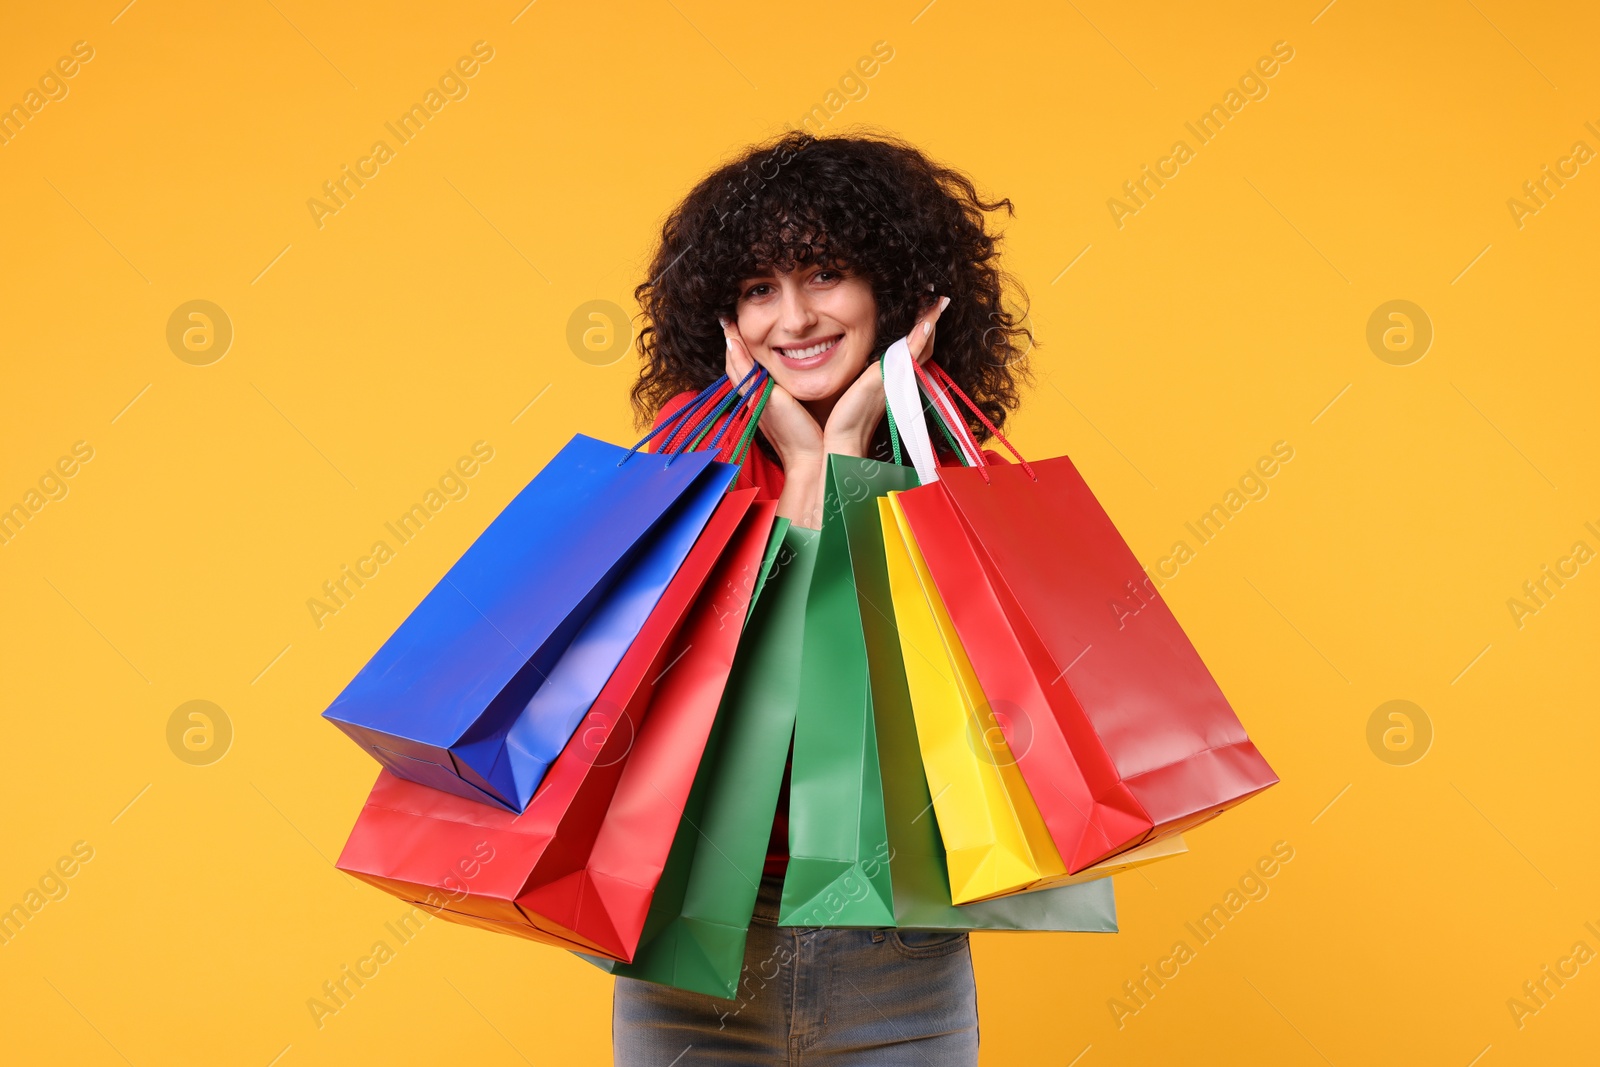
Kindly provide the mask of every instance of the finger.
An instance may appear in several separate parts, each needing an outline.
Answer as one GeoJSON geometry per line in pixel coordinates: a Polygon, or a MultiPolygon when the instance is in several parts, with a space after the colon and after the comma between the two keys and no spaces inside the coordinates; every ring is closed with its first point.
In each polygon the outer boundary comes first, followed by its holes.
{"type": "Polygon", "coordinates": [[[933,354],[936,335],[936,326],[934,318],[926,318],[913,327],[913,336],[908,344],[908,348],[913,359],[919,364],[925,363],[933,354]]]}
{"type": "MultiPolygon", "coordinates": [[[[736,388],[740,382],[751,370],[754,362],[743,343],[735,323],[719,316],[719,321],[722,325],[726,344],[725,373],[736,388]]],[[[748,391],[741,391],[741,396],[748,396],[748,391]]]]}
{"type": "Polygon", "coordinates": [[[932,354],[936,322],[950,302],[950,297],[942,297],[935,305],[917,319],[908,338],[908,348],[913,358],[919,363],[925,362],[932,354]]]}
{"type": "Polygon", "coordinates": [[[725,349],[724,360],[724,368],[726,376],[732,381],[737,383],[741,376],[734,346],[724,334],[725,349]]]}

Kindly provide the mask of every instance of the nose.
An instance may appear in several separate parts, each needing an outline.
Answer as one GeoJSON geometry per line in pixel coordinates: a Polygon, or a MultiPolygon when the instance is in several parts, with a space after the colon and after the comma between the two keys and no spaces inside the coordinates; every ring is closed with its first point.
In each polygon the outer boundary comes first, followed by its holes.
{"type": "Polygon", "coordinates": [[[782,288],[779,313],[779,325],[784,335],[792,339],[804,338],[818,319],[811,305],[810,297],[802,286],[786,284],[782,288]]]}

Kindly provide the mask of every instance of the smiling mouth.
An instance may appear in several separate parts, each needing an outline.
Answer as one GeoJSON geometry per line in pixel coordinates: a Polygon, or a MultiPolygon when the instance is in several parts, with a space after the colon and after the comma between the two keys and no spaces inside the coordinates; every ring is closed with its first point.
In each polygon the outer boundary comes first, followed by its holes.
{"type": "Polygon", "coordinates": [[[838,335],[803,347],[778,347],[774,346],[773,350],[784,360],[793,365],[808,366],[819,362],[835,350],[844,335],[838,335]]]}

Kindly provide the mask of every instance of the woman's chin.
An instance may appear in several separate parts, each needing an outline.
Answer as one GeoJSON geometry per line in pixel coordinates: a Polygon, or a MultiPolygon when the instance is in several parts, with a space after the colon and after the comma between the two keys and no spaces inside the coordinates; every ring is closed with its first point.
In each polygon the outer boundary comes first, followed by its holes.
{"type": "Polygon", "coordinates": [[[803,403],[808,403],[826,399],[833,394],[825,385],[819,385],[815,383],[796,383],[785,387],[793,398],[803,403]]]}
{"type": "Polygon", "coordinates": [[[838,365],[818,368],[814,371],[796,371],[788,370],[782,377],[775,375],[778,384],[797,400],[804,402],[821,401],[837,397],[843,393],[860,372],[859,368],[853,373],[841,373],[838,365]]]}

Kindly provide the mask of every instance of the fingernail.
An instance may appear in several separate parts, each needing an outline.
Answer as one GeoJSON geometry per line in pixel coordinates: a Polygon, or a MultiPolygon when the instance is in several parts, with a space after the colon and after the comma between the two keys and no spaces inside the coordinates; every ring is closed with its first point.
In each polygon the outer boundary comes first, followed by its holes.
{"type": "Polygon", "coordinates": [[[733,342],[732,338],[725,335],[725,348],[729,351],[733,351],[733,342]]]}
{"type": "Polygon", "coordinates": [[[950,302],[950,298],[946,296],[940,299],[939,307],[938,309],[940,313],[947,307],[950,302]]]}
{"type": "Polygon", "coordinates": [[[932,326],[932,322],[925,322],[922,328],[922,332],[925,337],[931,333],[932,326]]]}
{"type": "Polygon", "coordinates": [[[730,324],[730,320],[727,318],[719,314],[717,317],[720,325],[725,330],[730,324]]]}

